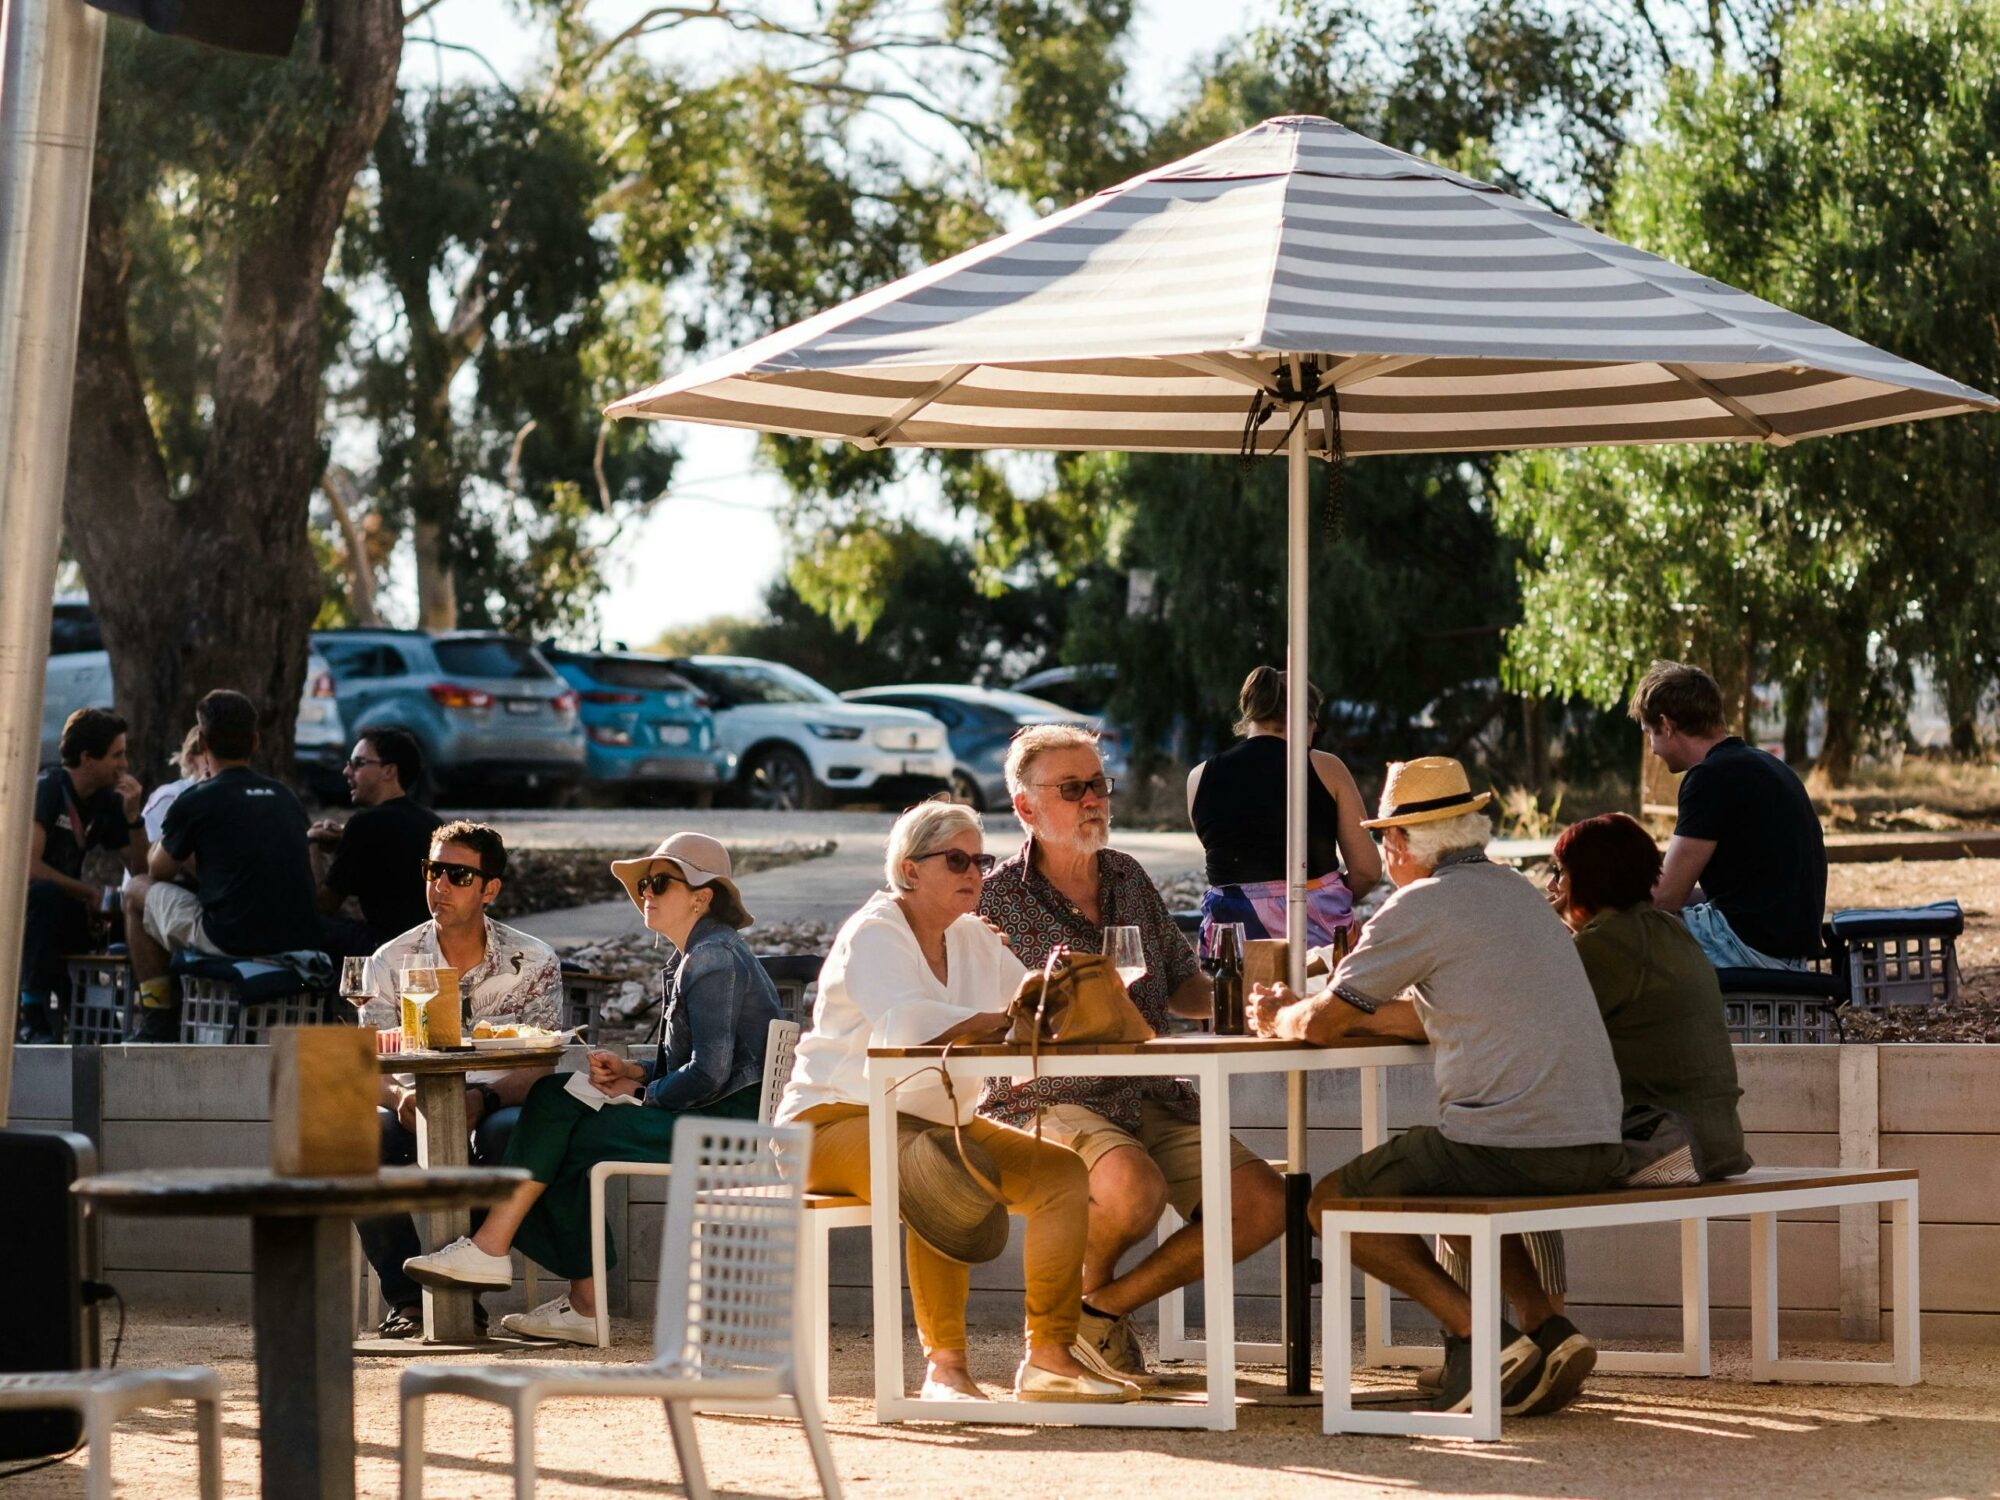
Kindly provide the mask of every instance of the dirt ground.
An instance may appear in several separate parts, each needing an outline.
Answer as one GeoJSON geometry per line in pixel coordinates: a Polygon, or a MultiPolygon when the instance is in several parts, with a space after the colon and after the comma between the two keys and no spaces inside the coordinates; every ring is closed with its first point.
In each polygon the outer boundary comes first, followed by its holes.
{"type": "MultiPolygon", "coordinates": [[[[1924,1351],[1925,1383],[1915,1388],[1757,1386],[1746,1382],[1747,1348],[1718,1343],[1715,1378],[1704,1382],[1615,1376],[1593,1380],[1576,1407],[1555,1417],[1510,1423],[1498,1444],[1321,1435],[1319,1407],[1246,1407],[1235,1433],[873,1424],[868,1339],[837,1334],[828,1421],[845,1493],[858,1497],[1150,1500],[1153,1496],[1600,1496],[1634,1500],[1719,1496],[2000,1496],[2000,1347],[1936,1345],[1924,1351]]],[[[579,1400],[550,1404],[538,1426],[543,1498],[683,1493],[659,1406],[650,1401],[579,1400]]],[[[225,1379],[225,1494],[257,1494],[256,1408],[248,1332],[236,1327],[172,1327],[149,1323],[131,1330],[123,1364],[210,1363],[225,1379]]],[[[818,1493],[802,1439],[788,1420],[714,1414],[699,1421],[704,1462],[718,1495],[792,1497],[818,1493]]],[[[510,1493],[508,1429],[497,1408],[450,1398],[429,1403],[427,1496],[488,1500],[510,1493]]],[[[121,1426],[116,1448],[117,1495],[162,1500],[195,1494],[193,1425],[182,1410],[138,1414],[121,1426]]],[[[396,1495],[398,1359],[361,1359],[355,1380],[359,1495],[396,1495]]],[[[7,1500],[82,1496],[82,1455],[59,1467],[5,1482],[7,1500]]],[[[973,1369],[992,1387],[1003,1385],[1018,1354],[998,1334],[975,1338],[973,1369]]],[[[633,1362],[645,1336],[638,1323],[623,1323],[614,1349],[501,1357],[633,1362]]],[[[1244,1394],[1275,1389],[1271,1371],[1245,1379],[1244,1394]]],[[[1786,1351],[1864,1358],[1852,1345],[1786,1351]]]]}

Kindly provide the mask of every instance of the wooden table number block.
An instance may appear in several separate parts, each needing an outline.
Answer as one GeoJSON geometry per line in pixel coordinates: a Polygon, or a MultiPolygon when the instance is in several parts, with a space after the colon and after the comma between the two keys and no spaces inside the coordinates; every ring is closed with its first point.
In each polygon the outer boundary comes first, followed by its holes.
{"type": "Polygon", "coordinates": [[[440,966],[433,971],[437,979],[438,993],[427,1004],[428,1045],[433,1048],[457,1047],[463,1045],[462,1026],[462,1004],[458,973],[455,969],[440,966]]]}
{"type": "Polygon", "coordinates": [[[273,1171],[278,1175],[308,1177],[374,1174],[379,1168],[379,1130],[377,1120],[378,1067],[372,1030],[347,1026],[277,1027],[272,1033],[271,1115],[273,1171]]]}
{"type": "Polygon", "coordinates": [[[1288,981],[1288,942],[1283,939],[1256,939],[1247,941],[1244,946],[1243,980],[1246,995],[1257,984],[1274,984],[1288,981]]]}

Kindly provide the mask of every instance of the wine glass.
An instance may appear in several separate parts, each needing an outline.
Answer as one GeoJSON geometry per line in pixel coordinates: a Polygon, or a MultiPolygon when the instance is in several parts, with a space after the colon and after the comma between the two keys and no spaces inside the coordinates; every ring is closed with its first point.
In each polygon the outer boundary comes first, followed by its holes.
{"type": "Polygon", "coordinates": [[[438,993],[439,987],[435,968],[430,966],[411,966],[398,970],[398,989],[401,1002],[402,1028],[406,1045],[419,1049],[428,1047],[427,1005],[438,993]]]}
{"type": "Polygon", "coordinates": [[[365,956],[350,956],[342,958],[339,990],[340,995],[359,1012],[363,1011],[371,999],[373,994],[369,971],[370,960],[365,956]]]}
{"type": "Polygon", "coordinates": [[[1149,971],[1141,940],[1140,930],[1136,925],[1108,926],[1104,931],[1103,953],[1111,960],[1115,972],[1128,989],[1149,971]]]}

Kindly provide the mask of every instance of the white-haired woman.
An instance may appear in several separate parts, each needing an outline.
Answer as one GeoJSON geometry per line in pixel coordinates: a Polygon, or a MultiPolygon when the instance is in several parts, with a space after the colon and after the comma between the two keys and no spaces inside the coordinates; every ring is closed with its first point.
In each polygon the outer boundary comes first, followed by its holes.
{"type": "MultiPolygon", "coordinates": [[[[808,1190],[868,1198],[871,1189],[865,1068],[868,1047],[995,1041],[1009,1025],[1006,1009],[1026,971],[999,936],[976,916],[983,874],[991,866],[977,814],[960,805],[931,801],[905,812],[890,832],[885,859],[886,886],[844,924],[823,966],[811,1030],[799,1041],[793,1073],[774,1118],[814,1128],[808,1190]]],[[[897,1094],[899,1128],[906,1136],[953,1122],[991,1158],[1007,1208],[1027,1218],[1025,1247],[1027,1350],[1015,1378],[1015,1396],[1031,1400],[1127,1401],[1137,1396],[1134,1386],[1095,1377],[1072,1354],[1080,1313],[1089,1188],[1086,1170],[1076,1153],[976,1115],[970,1090],[949,1099],[936,1074],[907,1083],[897,1094]]],[[[983,1398],[967,1364],[965,1318],[970,1269],[912,1233],[908,1236],[908,1263],[915,1314],[927,1359],[923,1399],[983,1398]]]]}

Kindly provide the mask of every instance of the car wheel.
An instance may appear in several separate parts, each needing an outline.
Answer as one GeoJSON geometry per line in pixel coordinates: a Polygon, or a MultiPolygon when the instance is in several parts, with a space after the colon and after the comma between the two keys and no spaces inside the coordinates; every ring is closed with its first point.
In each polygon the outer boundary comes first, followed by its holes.
{"type": "Polygon", "coordinates": [[[795,750],[781,745],[759,750],[745,771],[744,778],[750,807],[758,809],[780,811],[816,810],[828,805],[830,798],[813,776],[809,762],[795,750]]]}
{"type": "Polygon", "coordinates": [[[950,779],[950,794],[954,801],[965,805],[977,812],[985,812],[985,800],[976,780],[963,770],[954,770],[950,779]]]}

